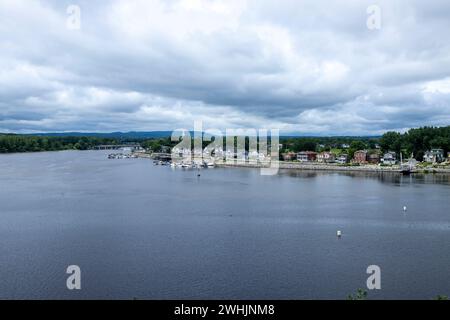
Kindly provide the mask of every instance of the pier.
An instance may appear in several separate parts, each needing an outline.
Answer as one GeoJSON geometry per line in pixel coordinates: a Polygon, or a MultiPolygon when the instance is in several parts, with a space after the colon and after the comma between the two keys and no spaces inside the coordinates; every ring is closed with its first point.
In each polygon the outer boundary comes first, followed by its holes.
{"type": "Polygon", "coordinates": [[[170,161],[172,157],[171,154],[172,153],[152,153],[151,156],[152,159],[157,160],[166,161],[170,161]]]}

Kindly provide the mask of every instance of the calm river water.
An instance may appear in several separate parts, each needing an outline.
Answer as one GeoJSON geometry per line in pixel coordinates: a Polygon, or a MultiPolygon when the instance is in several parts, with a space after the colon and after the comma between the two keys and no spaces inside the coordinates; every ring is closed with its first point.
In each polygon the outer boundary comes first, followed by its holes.
{"type": "Polygon", "coordinates": [[[108,160],[102,151],[68,152],[0,155],[0,298],[46,298],[73,299],[77,298],[164,299],[301,299],[305,298],[344,299],[359,288],[366,288],[366,267],[377,264],[381,269],[381,290],[369,290],[369,298],[421,298],[430,299],[439,294],[450,295],[450,177],[442,175],[421,175],[409,177],[387,174],[283,172],[275,176],[261,176],[258,169],[203,169],[199,178],[196,171],[155,166],[147,159],[108,160]],[[82,290],[69,291],[66,287],[66,268],[70,265],[80,265],[82,290]],[[336,237],[336,230],[343,230],[341,240],[336,237]]]}

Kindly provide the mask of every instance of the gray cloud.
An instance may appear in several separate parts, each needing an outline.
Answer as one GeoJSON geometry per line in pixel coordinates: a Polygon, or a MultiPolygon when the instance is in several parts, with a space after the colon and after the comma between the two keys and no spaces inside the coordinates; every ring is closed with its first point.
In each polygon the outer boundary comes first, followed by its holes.
{"type": "Polygon", "coordinates": [[[450,26],[450,3],[444,0],[422,1],[374,1],[382,10],[382,29],[370,30],[366,27],[367,7],[374,3],[357,0],[325,1],[198,0],[162,1],[78,1],[81,11],[81,30],[66,29],[66,7],[74,1],[23,1],[1,0],[0,8],[0,132],[64,131],[169,130],[181,127],[191,128],[195,119],[203,119],[207,127],[275,126],[286,132],[312,134],[376,134],[393,129],[398,130],[421,125],[450,125],[449,85],[450,69],[450,44],[445,38],[450,26]]]}

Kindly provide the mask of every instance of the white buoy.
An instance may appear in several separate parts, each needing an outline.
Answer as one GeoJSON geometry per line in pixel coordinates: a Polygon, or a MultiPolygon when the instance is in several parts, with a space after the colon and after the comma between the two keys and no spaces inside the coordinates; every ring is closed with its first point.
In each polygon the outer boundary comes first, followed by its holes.
{"type": "Polygon", "coordinates": [[[407,212],[405,211],[407,211],[407,207],[405,206],[403,206],[403,211],[407,212]]]}
{"type": "Polygon", "coordinates": [[[342,233],[339,229],[337,232],[337,237],[341,237],[342,233]]]}

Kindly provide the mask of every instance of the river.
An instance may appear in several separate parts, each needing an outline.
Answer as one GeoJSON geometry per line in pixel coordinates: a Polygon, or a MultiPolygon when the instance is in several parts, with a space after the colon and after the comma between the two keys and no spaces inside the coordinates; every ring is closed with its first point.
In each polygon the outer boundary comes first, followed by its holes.
{"type": "Polygon", "coordinates": [[[154,166],[149,159],[107,159],[104,151],[66,151],[0,155],[0,299],[109,299],[344,299],[359,288],[366,288],[367,266],[376,264],[381,270],[381,290],[368,290],[368,299],[431,299],[439,294],[450,295],[450,176],[437,174],[405,176],[391,174],[282,171],[277,176],[262,176],[258,169],[236,168],[203,169],[198,177],[196,170],[173,169],[167,166],[154,166]],[[81,290],[67,290],[66,285],[66,267],[77,264],[81,269],[81,290]],[[342,231],[342,237],[336,238],[337,229],[342,231]]]}

